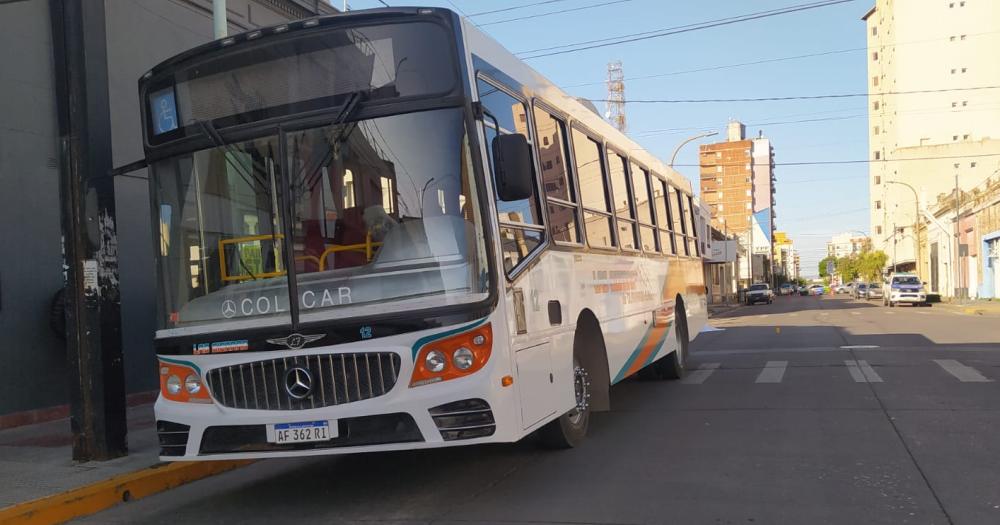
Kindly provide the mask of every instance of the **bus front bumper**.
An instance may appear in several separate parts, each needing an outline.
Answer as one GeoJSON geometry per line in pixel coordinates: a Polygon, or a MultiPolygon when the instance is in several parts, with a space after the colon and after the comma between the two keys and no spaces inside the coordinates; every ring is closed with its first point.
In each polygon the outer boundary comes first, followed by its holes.
{"type": "Polygon", "coordinates": [[[487,383],[489,375],[474,374],[465,378],[412,388],[402,381],[385,396],[346,404],[303,410],[244,410],[228,408],[217,404],[181,403],[159,398],[154,406],[160,447],[160,460],[167,461],[250,459],[353,453],[442,447],[483,443],[516,441],[521,435],[510,430],[518,427],[512,389],[499,387],[499,381],[487,383]],[[269,441],[269,424],[327,421],[334,437],[323,441],[279,444],[269,441]]]}

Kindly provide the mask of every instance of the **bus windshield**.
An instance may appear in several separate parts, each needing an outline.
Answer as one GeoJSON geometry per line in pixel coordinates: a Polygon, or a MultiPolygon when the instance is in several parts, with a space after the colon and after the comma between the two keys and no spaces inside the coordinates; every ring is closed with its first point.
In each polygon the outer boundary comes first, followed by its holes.
{"type": "Polygon", "coordinates": [[[303,321],[362,315],[355,307],[377,305],[379,313],[393,308],[408,309],[482,300],[486,297],[488,280],[481,220],[462,109],[447,108],[316,127],[193,152],[153,163],[154,197],[159,217],[159,255],[160,330],[238,319],[280,322],[289,321],[289,288],[286,250],[290,250],[297,281],[297,300],[303,321]],[[287,229],[284,217],[292,217],[287,229]]]}

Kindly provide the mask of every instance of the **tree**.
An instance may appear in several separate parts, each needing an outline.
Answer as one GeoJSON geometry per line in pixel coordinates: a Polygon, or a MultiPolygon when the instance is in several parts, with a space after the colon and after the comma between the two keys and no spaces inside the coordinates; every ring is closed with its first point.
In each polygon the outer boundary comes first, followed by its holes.
{"type": "Polygon", "coordinates": [[[868,281],[879,281],[884,268],[888,260],[888,256],[882,251],[877,251],[866,251],[859,255],[857,267],[858,273],[860,277],[868,281]]]}
{"type": "Polygon", "coordinates": [[[860,257],[853,255],[837,258],[835,264],[836,273],[841,276],[842,280],[845,282],[855,281],[859,275],[859,271],[860,257]]]}

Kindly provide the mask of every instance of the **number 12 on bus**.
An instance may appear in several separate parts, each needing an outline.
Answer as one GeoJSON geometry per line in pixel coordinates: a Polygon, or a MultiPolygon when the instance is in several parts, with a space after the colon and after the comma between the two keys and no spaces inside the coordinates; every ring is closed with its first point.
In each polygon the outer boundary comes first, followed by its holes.
{"type": "Polygon", "coordinates": [[[691,184],[453,12],[435,8],[384,8],[310,19],[236,35],[198,47],[157,65],[140,79],[146,159],[149,165],[156,256],[157,320],[155,339],[161,390],[155,409],[163,460],[300,456],[516,441],[537,431],[546,445],[571,448],[586,436],[590,412],[610,409],[610,387],[628,377],[677,378],[684,373],[688,344],[705,322],[706,300],[691,184]]]}

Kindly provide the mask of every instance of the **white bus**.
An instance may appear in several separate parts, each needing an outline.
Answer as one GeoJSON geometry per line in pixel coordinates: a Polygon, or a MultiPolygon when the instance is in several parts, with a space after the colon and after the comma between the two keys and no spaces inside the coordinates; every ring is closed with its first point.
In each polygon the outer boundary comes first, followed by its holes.
{"type": "Polygon", "coordinates": [[[162,460],[200,460],[294,456],[407,449],[515,441],[537,431],[548,445],[570,448],[586,435],[590,412],[610,409],[610,386],[637,373],[654,379],[682,376],[688,343],[705,323],[706,298],[690,183],[453,12],[435,8],[388,8],[315,18],[220,39],[165,61],[140,78],[145,154],[149,165],[158,291],[156,343],[161,389],[155,408],[162,460]]]}

